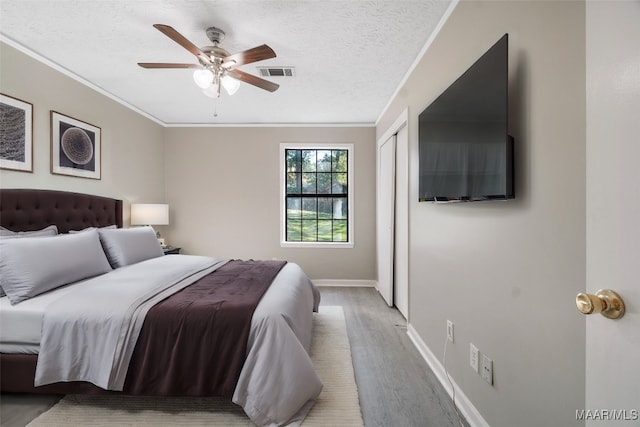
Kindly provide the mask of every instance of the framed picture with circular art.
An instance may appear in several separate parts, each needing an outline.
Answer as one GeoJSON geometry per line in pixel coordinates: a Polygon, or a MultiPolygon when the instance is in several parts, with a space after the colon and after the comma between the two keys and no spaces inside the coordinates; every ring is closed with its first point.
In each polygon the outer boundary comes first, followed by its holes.
{"type": "Polygon", "coordinates": [[[101,128],[87,123],[51,110],[51,173],[94,179],[101,179],[101,128]]]}
{"type": "Polygon", "coordinates": [[[4,94],[0,94],[0,168],[29,172],[33,172],[33,106],[32,104],[4,94]]]}

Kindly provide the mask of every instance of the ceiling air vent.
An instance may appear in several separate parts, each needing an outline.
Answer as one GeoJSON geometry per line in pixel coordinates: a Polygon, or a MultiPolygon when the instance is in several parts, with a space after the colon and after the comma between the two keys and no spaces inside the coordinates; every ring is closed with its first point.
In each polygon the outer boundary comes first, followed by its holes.
{"type": "Polygon", "coordinates": [[[288,66],[276,66],[266,67],[258,66],[257,68],[259,72],[262,77],[295,77],[295,71],[294,67],[288,66]]]}

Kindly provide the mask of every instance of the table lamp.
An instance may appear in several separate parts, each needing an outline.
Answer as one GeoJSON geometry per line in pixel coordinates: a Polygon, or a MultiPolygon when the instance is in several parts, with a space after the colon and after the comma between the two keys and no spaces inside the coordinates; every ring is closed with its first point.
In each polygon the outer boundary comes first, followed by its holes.
{"type": "MultiPolygon", "coordinates": [[[[151,226],[156,225],[169,225],[169,208],[168,204],[131,204],[131,225],[147,225],[151,226]]],[[[160,233],[156,230],[156,235],[161,245],[165,246],[164,238],[161,238],[160,233]]]]}

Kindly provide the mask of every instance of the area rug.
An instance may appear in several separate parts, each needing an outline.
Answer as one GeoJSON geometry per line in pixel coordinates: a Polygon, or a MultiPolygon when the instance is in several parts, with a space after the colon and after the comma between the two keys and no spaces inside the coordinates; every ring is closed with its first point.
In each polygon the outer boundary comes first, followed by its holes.
{"type": "MultiPolygon", "coordinates": [[[[97,396],[67,395],[60,402],[31,422],[27,427],[76,426],[228,426],[254,426],[240,407],[230,402],[211,398],[172,398],[117,396],[97,396]]],[[[335,426],[362,426],[363,424],[352,364],[351,353],[342,306],[321,306],[318,313],[314,315],[314,329],[311,350],[311,357],[324,386],[322,393],[302,425],[306,427],[335,426]]]]}

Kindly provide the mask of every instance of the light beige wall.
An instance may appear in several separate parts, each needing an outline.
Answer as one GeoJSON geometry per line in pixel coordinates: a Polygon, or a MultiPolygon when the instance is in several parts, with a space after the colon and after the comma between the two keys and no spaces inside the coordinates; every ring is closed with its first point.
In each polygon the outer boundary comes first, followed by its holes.
{"type": "Polygon", "coordinates": [[[0,170],[0,185],[4,188],[39,188],[83,192],[125,199],[124,217],[127,222],[129,214],[128,202],[162,202],[164,198],[164,176],[163,127],[77,81],[5,44],[0,42],[0,92],[33,103],[33,173],[0,170]],[[50,109],[101,128],[102,140],[102,180],[96,180],[50,174],[50,109]]]}
{"type": "Polygon", "coordinates": [[[171,226],[158,228],[170,242],[183,247],[186,253],[243,258],[280,258],[298,262],[313,279],[375,280],[375,128],[165,128],[47,65],[3,43],[0,47],[0,92],[34,104],[34,173],[0,170],[0,185],[4,188],[41,188],[83,192],[125,199],[125,224],[129,216],[129,202],[165,202],[165,193],[170,204],[171,226]],[[309,249],[279,248],[279,146],[280,142],[347,142],[355,144],[355,247],[351,249],[309,249]],[[50,174],[50,109],[100,127],[102,132],[102,180],[94,180],[50,174]]]}
{"type": "Polygon", "coordinates": [[[375,280],[375,128],[320,127],[314,128],[290,127],[248,127],[244,128],[166,128],[166,193],[172,216],[169,238],[173,245],[182,246],[185,253],[224,257],[264,259],[279,258],[298,263],[312,279],[375,280]],[[354,237],[355,247],[348,249],[281,248],[279,243],[280,197],[279,145],[283,142],[353,143],[355,151],[354,237]]]}
{"type": "Polygon", "coordinates": [[[574,297],[585,287],[585,127],[585,3],[578,1],[463,1],[458,4],[430,48],[377,125],[377,136],[381,135],[404,108],[409,107],[410,170],[410,322],[433,354],[442,362],[446,320],[455,322],[455,343],[448,345],[446,366],[455,381],[489,425],[495,427],[508,426],[577,425],[575,410],[584,407],[585,323],[573,305],[574,297]],[[509,33],[510,106],[510,133],[515,137],[516,199],[512,201],[440,205],[417,202],[417,115],[505,33],[509,33]],[[469,342],[494,360],[494,386],[489,385],[469,367],[469,342]]]}

